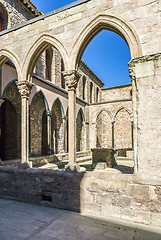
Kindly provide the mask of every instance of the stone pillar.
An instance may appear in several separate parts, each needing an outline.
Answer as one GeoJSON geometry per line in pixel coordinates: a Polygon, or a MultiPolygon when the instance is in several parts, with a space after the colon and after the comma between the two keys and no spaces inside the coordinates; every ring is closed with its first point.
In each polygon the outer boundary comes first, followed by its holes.
{"type": "Polygon", "coordinates": [[[74,71],[65,72],[63,73],[68,89],[68,104],[69,110],[68,115],[69,133],[69,162],[67,168],[68,169],[72,171],[78,170],[78,166],[76,164],[76,91],[78,80],[79,82],[80,75],[77,71],[73,70],[74,71]]]}
{"type": "Polygon", "coordinates": [[[133,143],[134,159],[134,172],[136,173],[138,170],[138,164],[137,147],[137,118],[136,109],[137,111],[136,104],[137,104],[136,101],[137,101],[136,96],[136,79],[134,69],[134,67],[129,64],[129,74],[131,78],[132,82],[132,99],[133,115],[133,143]]]}
{"type": "Polygon", "coordinates": [[[152,55],[144,56],[133,59],[129,64],[129,70],[132,80],[134,88],[133,91],[134,97],[133,95],[134,125],[134,141],[135,163],[135,174],[145,181],[151,179],[154,183],[154,180],[161,178],[161,170],[160,172],[161,164],[161,125],[161,67],[161,53],[157,53],[152,55]]]}
{"type": "Polygon", "coordinates": [[[47,114],[47,135],[48,149],[48,155],[52,154],[51,153],[51,111],[47,111],[46,116],[47,114]]]}
{"type": "Polygon", "coordinates": [[[32,167],[32,165],[33,164],[29,163],[29,108],[28,101],[33,84],[27,81],[18,81],[20,82],[16,82],[21,98],[21,165],[25,167],[32,167]]]}

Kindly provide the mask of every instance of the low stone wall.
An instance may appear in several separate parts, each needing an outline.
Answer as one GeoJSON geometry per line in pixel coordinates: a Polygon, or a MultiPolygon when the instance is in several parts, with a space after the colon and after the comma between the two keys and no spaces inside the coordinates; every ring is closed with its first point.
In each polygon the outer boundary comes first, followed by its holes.
{"type": "Polygon", "coordinates": [[[34,168],[25,170],[21,170],[14,167],[0,167],[0,197],[22,201],[47,205],[53,207],[91,214],[107,217],[115,217],[141,223],[161,226],[161,184],[156,186],[142,183],[136,183],[136,176],[128,174],[127,175],[119,173],[105,172],[97,171],[99,172],[75,173],[67,173],[63,171],[58,171],[39,169],[34,168]]]}
{"type": "MultiPolygon", "coordinates": [[[[68,161],[68,153],[63,153],[59,154],[51,155],[36,157],[30,157],[30,159],[28,160],[32,161],[32,165],[34,166],[38,166],[38,165],[42,164],[42,165],[48,162],[50,163],[51,162],[68,161]]],[[[1,161],[0,159],[0,166],[17,166],[19,162],[20,164],[20,159],[15,159],[17,160],[13,160],[1,161]]],[[[89,150],[85,151],[78,152],[76,153],[77,161],[78,162],[83,158],[87,157],[87,161],[88,159],[88,157],[91,156],[91,151],[89,150]]]]}

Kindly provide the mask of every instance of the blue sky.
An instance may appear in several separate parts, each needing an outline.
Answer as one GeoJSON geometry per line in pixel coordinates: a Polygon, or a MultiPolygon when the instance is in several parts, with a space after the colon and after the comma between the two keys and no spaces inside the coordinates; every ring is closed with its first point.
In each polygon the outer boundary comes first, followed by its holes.
{"type": "MultiPolygon", "coordinates": [[[[104,30],[98,34],[90,43],[87,47],[83,55],[82,59],[101,80],[105,83],[105,87],[109,87],[114,86],[131,83],[131,80],[128,73],[128,63],[130,60],[130,54],[129,49],[126,43],[120,36],[113,32],[104,30]]],[[[76,1],[68,0],[31,0],[33,4],[37,7],[39,11],[43,12],[44,14],[64,6],[76,1]]]]}

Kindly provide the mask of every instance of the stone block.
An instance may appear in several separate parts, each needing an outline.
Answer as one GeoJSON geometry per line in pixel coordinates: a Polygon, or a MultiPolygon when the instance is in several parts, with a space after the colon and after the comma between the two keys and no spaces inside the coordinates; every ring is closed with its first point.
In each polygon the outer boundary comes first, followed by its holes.
{"type": "Polygon", "coordinates": [[[154,76],[154,62],[152,61],[146,61],[148,62],[138,63],[135,68],[135,72],[136,78],[142,78],[152,76],[154,76]]]}
{"type": "Polygon", "coordinates": [[[128,196],[138,199],[140,199],[144,200],[149,199],[149,186],[140,185],[136,185],[135,184],[131,185],[127,186],[127,187],[126,191],[128,196]]]}
{"type": "Polygon", "coordinates": [[[161,227],[161,213],[151,213],[151,224],[156,226],[161,227]]]}
{"type": "Polygon", "coordinates": [[[101,214],[99,214],[105,217],[109,217],[120,218],[121,216],[121,208],[117,206],[105,205],[101,205],[101,214]]]}
{"type": "MultiPolygon", "coordinates": [[[[92,167],[94,168],[96,167],[97,169],[97,164],[99,163],[106,163],[107,168],[108,167],[112,167],[116,165],[116,162],[114,157],[115,151],[114,149],[100,148],[93,148],[92,150],[91,148],[92,154],[92,167]]],[[[103,164],[99,164],[98,167],[98,168],[103,167],[101,168],[105,168],[105,165],[103,164]]]]}
{"type": "Polygon", "coordinates": [[[139,223],[148,224],[150,221],[150,213],[148,212],[138,210],[137,212],[137,210],[133,210],[132,208],[132,210],[121,208],[120,213],[120,217],[123,219],[136,222],[139,223]]]}

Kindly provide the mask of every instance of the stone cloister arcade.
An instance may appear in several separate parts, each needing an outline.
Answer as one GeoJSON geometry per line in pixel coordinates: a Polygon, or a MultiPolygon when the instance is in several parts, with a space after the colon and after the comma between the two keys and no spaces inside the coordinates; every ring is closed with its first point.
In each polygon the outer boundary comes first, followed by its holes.
{"type": "MultiPolygon", "coordinates": [[[[132,61],[129,63],[130,74],[132,78],[133,92],[134,129],[134,136],[135,162],[136,172],[140,167],[140,171],[144,171],[144,159],[143,154],[145,150],[142,151],[139,145],[149,131],[143,130],[142,134],[138,133],[138,122],[140,110],[142,103],[142,99],[138,101],[137,97],[140,93],[141,89],[138,85],[137,78],[146,77],[148,73],[143,72],[144,66],[149,65],[155,56],[156,52],[159,52],[159,44],[155,44],[157,49],[153,50],[154,40],[149,41],[144,43],[139,36],[141,28],[137,22],[135,23],[130,20],[125,20],[127,10],[119,14],[119,8],[112,6],[113,10],[100,10],[106,3],[96,5],[96,1],[82,1],[70,8],[42,16],[24,23],[12,29],[13,28],[0,32],[0,62],[1,66],[8,58],[14,63],[17,73],[18,82],[16,83],[21,96],[21,162],[29,162],[29,107],[28,102],[33,84],[32,82],[34,67],[39,57],[43,51],[52,46],[58,50],[63,58],[64,66],[64,70],[63,74],[68,90],[68,102],[69,142],[69,158],[71,166],[75,167],[76,139],[76,125],[75,121],[76,111],[76,97],[75,92],[80,76],[78,69],[82,55],[86,47],[96,34],[105,29],[113,31],[122,36],[129,46],[132,61]],[[100,9],[94,18],[92,11],[97,12],[96,9],[100,9]],[[152,57],[144,56],[152,53],[152,57]]],[[[152,137],[156,130],[150,133],[152,137]]],[[[146,149],[146,141],[143,141],[146,149]]],[[[149,113],[144,108],[144,112],[149,113]]],[[[159,59],[158,53],[156,56],[159,59]]],[[[147,164],[150,164],[150,159],[147,164]]],[[[130,7],[132,11],[133,6],[130,7]]]]}
{"type": "Polygon", "coordinates": [[[112,216],[143,223],[160,225],[161,165],[161,67],[161,1],[139,0],[127,1],[115,0],[111,1],[103,0],[80,0],[70,5],[47,14],[31,19],[9,29],[2,28],[0,34],[0,119],[1,137],[0,146],[2,159],[21,158],[20,168],[0,166],[0,194],[4,197],[8,196],[19,200],[40,203],[45,199],[50,200],[50,204],[54,207],[94,214],[107,217],[112,216]],[[103,30],[110,30],[120,35],[128,45],[131,56],[131,60],[128,66],[132,84],[104,89],[102,81],[97,77],[81,59],[86,48],[95,36],[103,30]],[[104,147],[130,149],[134,149],[134,173],[117,172],[114,168],[107,171],[77,172],[76,152],[87,151],[96,148],[104,147]],[[68,152],[68,168],[70,172],[28,168],[32,166],[30,157],[54,154],[68,152]],[[45,66],[45,71],[41,72],[40,65],[45,66]]]}
{"type": "MultiPolygon", "coordinates": [[[[61,153],[68,153],[68,109],[66,110],[66,114],[63,106],[59,98],[56,98],[51,106],[51,110],[50,110],[48,102],[45,96],[41,90],[40,90],[33,95],[29,105],[29,157],[40,156],[44,156],[56,154],[61,153]]],[[[0,144],[1,148],[1,160],[9,160],[16,159],[20,158],[21,146],[21,99],[16,85],[17,79],[8,84],[4,91],[2,101],[0,116],[1,116],[1,140],[0,144]]],[[[81,107],[77,113],[77,117],[78,125],[76,122],[77,139],[77,143],[78,147],[77,151],[85,150],[85,140],[86,139],[82,140],[83,136],[83,126],[86,121],[81,107]]]]}

